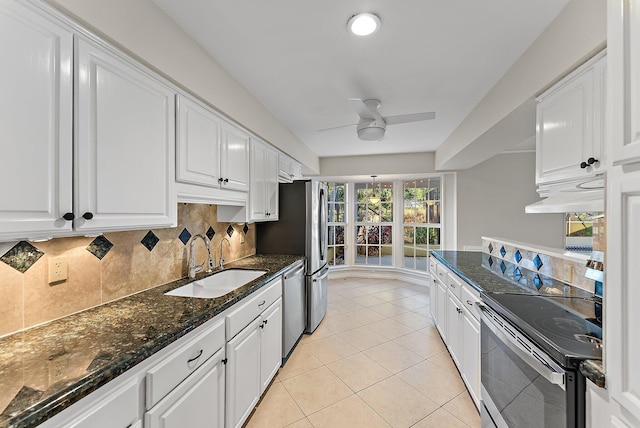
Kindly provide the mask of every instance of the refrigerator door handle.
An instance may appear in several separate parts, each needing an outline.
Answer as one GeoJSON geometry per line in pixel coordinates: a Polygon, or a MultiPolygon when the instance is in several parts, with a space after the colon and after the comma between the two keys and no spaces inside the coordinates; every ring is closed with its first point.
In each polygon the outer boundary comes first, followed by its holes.
{"type": "Polygon", "coordinates": [[[326,198],[325,190],[321,187],[319,194],[320,214],[320,218],[318,224],[319,241],[320,260],[325,261],[326,256],[325,252],[326,246],[327,232],[327,212],[328,208],[326,198]]]}
{"type": "Polygon", "coordinates": [[[330,267],[326,266],[323,271],[319,277],[313,279],[313,282],[317,282],[322,280],[326,278],[328,276],[329,272],[329,268],[330,267]]]}

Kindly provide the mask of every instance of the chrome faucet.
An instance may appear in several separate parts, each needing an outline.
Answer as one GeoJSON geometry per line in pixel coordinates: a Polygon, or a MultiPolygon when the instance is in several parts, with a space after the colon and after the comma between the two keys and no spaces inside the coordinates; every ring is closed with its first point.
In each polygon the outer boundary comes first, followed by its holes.
{"type": "Polygon", "coordinates": [[[219,266],[222,270],[224,262],[223,251],[223,242],[226,241],[228,245],[229,249],[230,247],[230,241],[226,237],[222,239],[220,245],[220,255],[219,266]]]}
{"type": "Polygon", "coordinates": [[[201,238],[205,244],[207,250],[208,258],[208,269],[205,271],[208,273],[213,271],[214,263],[211,254],[210,245],[210,241],[208,237],[201,234],[197,234],[192,237],[190,248],[189,273],[189,278],[195,278],[195,274],[203,270],[205,265],[206,261],[201,264],[196,266],[195,261],[195,257],[194,248],[197,238],[201,238]]]}

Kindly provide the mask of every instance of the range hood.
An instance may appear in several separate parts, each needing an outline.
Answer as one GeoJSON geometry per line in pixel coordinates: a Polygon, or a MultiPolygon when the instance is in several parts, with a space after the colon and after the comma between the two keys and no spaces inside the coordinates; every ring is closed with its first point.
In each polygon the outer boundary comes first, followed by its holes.
{"type": "Polygon", "coordinates": [[[525,207],[525,213],[556,213],[579,212],[604,212],[605,206],[604,177],[598,177],[587,182],[582,182],[577,185],[573,184],[568,186],[559,185],[551,189],[547,189],[544,193],[540,192],[543,199],[525,207]]]}

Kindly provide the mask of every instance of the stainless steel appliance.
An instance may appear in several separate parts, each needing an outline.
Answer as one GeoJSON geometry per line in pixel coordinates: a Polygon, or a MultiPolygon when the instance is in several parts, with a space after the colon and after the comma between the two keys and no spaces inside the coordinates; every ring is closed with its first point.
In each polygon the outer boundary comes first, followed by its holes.
{"type": "Polygon", "coordinates": [[[326,312],[328,272],[327,259],[327,189],[324,183],[313,180],[302,180],[289,183],[280,183],[279,188],[279,221],[262,223],[256,226],[256,248],[258,253],[265,254],[289,254],[305,256],[306,308],[307,317],[305,331],[309,333],[313,332],[321,322],[326,312]]]}
{"type": "Polygon", "coordinates": [[[483,293],[481,336],[481,373],[482,427],[572,428],[585,426],[585,380],[577,368],[583,359],[601,359],[601,327],[598,323],[598,301],[581,298],[559,297],[525,294],[483,293]]]}
{"type": "Polygon", "coordinates": [[[302,261],[294,265],[288,272],[283,275],[283,328],[282,353],[283,361],[285,361],[300,338],[304,331],[306,326],[306,303],[305,280],[304,273],[305,267],[302,261]]]}

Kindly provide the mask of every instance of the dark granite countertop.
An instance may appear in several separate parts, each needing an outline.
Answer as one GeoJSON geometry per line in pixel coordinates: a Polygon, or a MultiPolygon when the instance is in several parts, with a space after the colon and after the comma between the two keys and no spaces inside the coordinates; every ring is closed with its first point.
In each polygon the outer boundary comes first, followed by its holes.
{"type": "Polygon", "coordinates": [[[279,255],[256,255],[228,263],[225,268],[266,269],[265,275],[226,295],[213,299],[206,299],[165,296],[166,292],[193,281],[187,278],[179,280],[24,331],[0,339],[0,402],[4,408],[0,416],[0,428],[36,426],[162,349],[255,291],[279,275],[302,257],[279,255]]]}

